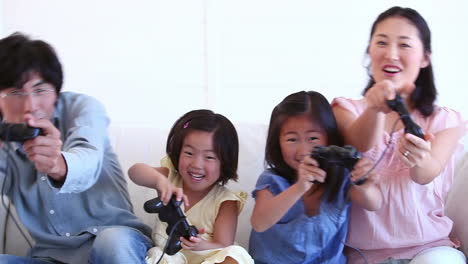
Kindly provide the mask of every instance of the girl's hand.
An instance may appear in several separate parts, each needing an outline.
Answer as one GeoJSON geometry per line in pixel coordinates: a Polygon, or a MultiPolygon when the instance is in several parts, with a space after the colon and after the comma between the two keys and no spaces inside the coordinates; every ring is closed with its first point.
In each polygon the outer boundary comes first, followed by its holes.
{"type": "Polygon", "coordinates": [[[209,249],[209,242],[203,239],[201,235],[205,233],[205,231],[203,228],[198,230],[199,234],[195,237],[190,237],[190,240],[187,239],[183,237],[180,237],[181,243],[182,248],[189,250],[195,251],[199,251],[209,249]]]}
{"type": "Polygon", "coordinates": [[[298,168],[297,174],[298,178],[297,183],[301,190],[305,191],[309,190],[315,181],[322,183],[325,182],[326,176],[326,172],[320,168],[319,169],[319,164],[316,160],[309,156],[305,156],[301,162],[298,168]]]}
{"type": "Polygon", "coordinates": [[[159,183],[156,189],[157,189],[160,198],[164,205],[167,205],[174,194],[176,196],[176,200],[179,201],[183,200],[185,207],[189,206],[189,204],[188,197],[184,194],[183,193],[183,189],[175,186],[166,178],[163,178],[159,183]]]}
{"type": "Polygon", "coordinates": [[[351,173],[351,182],[355,182],[365,177],[366,181],[361,185],[362,187],[374,184],[379,180],[379,174],[378,174],[374,171],[369,173],[369,170],[374,166],[374,162],[371,160],[367,158],[361,158],[355,165],[351,173]]]}
{"type": "Polygon", "coordinates": [[[430,133],[425,135],[425,140],[408,133],[401,137],[398,143],[398,150],[400,153],[400,158],[407,166],[411,168],[415,166],[421,167],[427,159],[431,157],[431,141],[434,137],[434,135],[430,133]]]}

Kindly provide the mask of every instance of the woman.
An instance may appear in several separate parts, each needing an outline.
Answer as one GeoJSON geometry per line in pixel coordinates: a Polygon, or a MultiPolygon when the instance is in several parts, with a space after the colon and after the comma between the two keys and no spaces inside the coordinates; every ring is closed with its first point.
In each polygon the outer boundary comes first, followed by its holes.
{"type": "MultiPolygon", "coordinates": [[[[436,256],[443,256],[443,263],[466,263],[464,255],[456,249],[459,245],[448,237],[452,227],[452,222],[444,213],[444,199],[453,179],[455,155],[460,149],[458,141],[465,131],[460,113],[445,107],[440,107],[434,104],[437,95],[431,63],[431,37],[428,25],[419,13],[410,8],[392,7],[379,15],[372,27],[367,52],[370,58],[369,74],[371,79],[364,91],[364,98],[357,100],[338,98],[333,101],[333,109],[339,125],[344,134],[346,143],[355,146],[368,157],[377,160],[383,155],[382,159],[376,168],[381,176],[378,185],[383,194],[383,204],[380,210],[372,212],[352,206],[348,241],[349,246],[360,249],[371,263],[433,263],[440,263],[436,256]],[[411,117],[422,129],[425,135],[423,139],[411,134],[404,133],[404,124],[399,120],[400,116],[389,108],[387,101],[395,98],[397,93],[403,97],[411,117]]],[[[349,251],[349,263],[358,263],[363,261],[363,257],[355,251],[349,251]]]]}

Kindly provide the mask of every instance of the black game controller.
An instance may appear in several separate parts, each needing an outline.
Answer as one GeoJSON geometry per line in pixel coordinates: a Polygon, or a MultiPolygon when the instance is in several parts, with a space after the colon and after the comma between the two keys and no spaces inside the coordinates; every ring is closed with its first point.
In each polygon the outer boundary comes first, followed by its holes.
{"type": "Polygon", "coordinates": [[[424,135],[423,131],[412,119],[408,111],[402,98],[399,94],[396,94],[395,98],[392,100],[387,100],[387,105],[393,110],[398,113],[405,127],[405,133],[409,133],[421,138],[424,139],[424,135]]]}
{"type": "Polygon", "coordinates": [[[42,134],[42,130],[39,128],[31,127],[26,124],[20,123],[0,123],[0,139],[3,141],[10,141],[23,142],[36,137],[42,134]]]}
{"type": "Polygon", "coordinates": [[[168,223],[168,227],[166,228],[166,232],[169,236],[168,241],[167,248],[165,252],[169,255],[173,255],[179,251],[182,248],[180,239],[178,238],[183,237],[189,239],[190,237],[194,237],[198,235],[198,231],[195,226],[190,225],[187,221],[186,217],[180,207],[182,201],[177,201],[175,196],[173,196],[168,204],[165,206],[159,197],[146,201],[144,205],[144,210],[149,213],[157,213],[161,221],[168,223]]]}
{"type": "MultiPolygon", "coordinates": [[[[347,168],[350,172],[354,167],[354,166],[362,156],[360,152],[354,147],[350,145],[348,145],[341,147],[334,145],[326,146],[318,145],[312,150],[311,157],[315,159],[323,170],[328,171],[331,167],[335,166],[347,168]]],[[[358,185],[364,183],[365,179],[360,179],[352,183],[358,185]]]]}

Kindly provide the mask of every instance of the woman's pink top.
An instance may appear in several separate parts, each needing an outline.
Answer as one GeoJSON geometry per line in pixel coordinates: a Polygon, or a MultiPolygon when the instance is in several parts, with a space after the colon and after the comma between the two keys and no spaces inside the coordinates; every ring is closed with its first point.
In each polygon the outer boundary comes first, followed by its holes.
{"type": "MultiPolygon", "coordinates": [[[[410,177],[410,169],[398,158],[397,141],[404,133],[404,128],[393,133],[391,142],[383,158],[376,169],[380,175],[378,186],[382,192],[384,201],[381,209],[377,211],[368,211],[357,206],[351,206],[350,225],[347,241],[348,245],[362,250],[372,264],[390,257],[397,259],[412,259],[419,251],[436,246],[456,246],[448,237],[452,227],[452,222],[444,213],[445,197],[453,181],[456,155],[452,155],[442,173],[431,182],[425,185],[416,184],[410,177]]],[[[419,112],[412,113],[413,120],[420,125],[425,133],[429,132],[434,134],[445,129],[464,125],[462,117],[458,112],[444,107],[436,107],[431,117],[424,118],[419,112]]],[[[366,107],[365,99],[353,100],[342,98],[337,98],[332,102],[332,106],[339,106],[358,116],[362,114],[366,107]]],[[[387,132],[375,146],[363,155],[377,161],[386,147],[390,137],[387,132]]],[[[349,263],[360,263],[362,258],[357,252],[350,250],[349,263]]],[[[455,152],[463,151],[463,146],[459,144],[455,152]]]]}

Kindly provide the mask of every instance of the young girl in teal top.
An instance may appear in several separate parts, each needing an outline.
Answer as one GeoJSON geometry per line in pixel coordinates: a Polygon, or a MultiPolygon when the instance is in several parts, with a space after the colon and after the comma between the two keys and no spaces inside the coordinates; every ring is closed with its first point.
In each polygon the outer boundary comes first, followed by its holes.
{"type": "Polygon", "coordinates": [[[266,146],[265,159],[269,167],[260,176],[253,192],[256,202],[251,220],[253,228],[250,239],[249,250],[256,263],[289,263],[346,263],[346,259],[342,252],[348,226],[349,205],[352,201],[369,210],[378,210],[382,202],[380,191],[375,187],[376,176],[371,174],[362,185],[355,185],[351,182],[360,179],[368,172],[373,163],[363,158],[356,163],[350,177],[347,169],[338,169],[329,175],[319,167],[318,162],[310,156],[313,148],[318,145],[335,145],[342,146],[343,141],[329,103],[319,92],[298,92],[288,96],[272,111],[266,146]]]}

